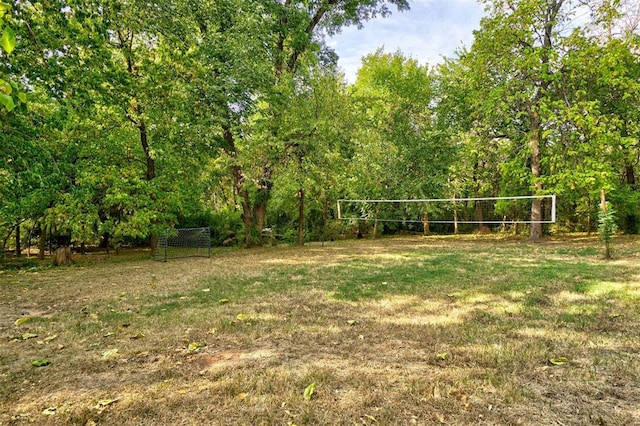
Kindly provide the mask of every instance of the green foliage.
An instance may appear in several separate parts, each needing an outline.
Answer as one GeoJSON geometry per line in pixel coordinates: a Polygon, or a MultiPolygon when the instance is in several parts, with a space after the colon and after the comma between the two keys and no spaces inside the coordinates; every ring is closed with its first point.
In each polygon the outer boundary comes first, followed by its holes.
{"type": "Polygon", "coordinates": [[[350,165],[355,183],[350,191],[355,198],[401,199],[406,198],[437,198],[444,195],[441,190],[445,185],[448,166],[453,162],[455,149],[447,132],[436,127],[433,122],[434,78],[426,65],[420,65],[416,60],[404,57],[401,52],[390,54],[379,51],[364,58],[353,90],[362,123],[354,137],[355,147],[354,161],[350,165]],[[375,180],[369,179],[370,174],[377,175],[375,180]]]}
{"type": "MultiPolygon", "coordinates": [[[[13,30],[9,25],[5,25],[3,29],[2,35],[0,38],[0,46],[4,49],[7,54],[11,54],[15,48],[16,43],[16,39],[15,34],[13,30]]],[[[2,8],[0,6],[0,11],[2,8]]]]}
{"type": "Polygon", "coordinates": [[[606,249],[605,256],[608,260],[611,256],[610,247],[610,243],[613,239],[618,228],[616,221],[616,212],[612,206],[607,202],[605,207],[599,212],[598,219],[598,230],[601,241],[605,243],[606,249]]]}
{"type": "MultiPolygon", "coordinates": [[[[628,199],[635,190],[620,181],[621,170],[630,177],[638,164],[636,156],[632,161],[627,155],[629,143],[637,147],[638,134],[631,115],[637,114],[637,95],[625,96],[622,92],[637,93],[638,60],[632,53],[638,41],[626,37],[607,40],[592,37],[589,27],[573,21],[576,2],[536,0],[520,0],[515,2],[487,1],[487,14],[470,50],[461,51],[457,60],[450,60],[440,67],[438,119],[459,131],[460,145],[458,160],[450,170],[449,181],[453,192],[474,195],[510,195],[532,193],[553,193],[559,195],[559,220],[573,230],[589,230],[595,221],[597,209],[593,194],[604,188],[616,196],[628,199]],[[567,26],[574,26],[574,32],[562,31],[567,26]]],[[[606,26],[612,23],[612,3],[604,1],[593,9],[593,26],[606,26]]]]}
{"type": "MultiPolygon", "coordinates": [[[[258,0],[183,2],[160,0],[151,3],[97,0],[89,2],[0,2],[0,132],[0,232],[8,243],[17,226],[36,223],[56,234],[70,234],[74,244],[92,244],[109,237],[114,244],[144,240],[155,231],[176,224],[205,221],[212,229],[215,244],[244,237],[248,245],[261,243],[262,227],[274,227],[278,234],[296,242],[340,237],[350,225],[335,223],[335,201],[340,198],[425,198],[556,193],[559,197],[557,230],[593,230],[597,216],[596,192],[604,187],[617,207],[626,231],[633,232],[640,222],[637,175],[640,132],[638,34],[595,38],[581,22],[571,21],[575,2],[532,0],[486,1],[488,13],[469,48],[434,70],[398,52],[376,51],[365,57],[355,85],[346,85],[323,38],[348,25],[362,25],[373,16],[386,15],[391,4],[402,10],[409,5],[403,0],[381,1],[272,3],[258,0]]],[[[600,2],[590,23],[603,29],[620,22],[615,13],[623,7],[600,2]]],[[[398,230],[391,223],[384,232],[398,230]]]]}
{"type": "Polygon", "coordinates": [[[33,259],[29,258],[24,258],[16,261],[4,262],[0,263],[0,270],[32,270],[39,267],[39,265],[37,261],[33,259]]]}
{"type": "MultiPolygon", "coordinates": [[[[14,30],[9,24],[11,17],[8,13],[12,10],[11,4],[0,2],[0,47],[7,55],[11,55],[16,46],[16,36],[14,30]]],[[[11,96],[16,85],[11,80],[7,81],[2,78],[0,78],[0,103],[8,113],[16,107],[15,99],[11,96]]],[[[18,98],[20,102],[26,102],[26,97],[23,93],[19,93],[18,98]]],[[[5,77],[1,71],[0,72],[0,77],[5,77]]]]}
{"type": "Polygon", "coordinates": [[[242,230],[242,226],[241,213],[237,210],[224,207],[216,211],[207,211],[201,212],[185,217],[178,217],[176,226],[185,228],[196,227],[203,227],[208,226],[211,231],[211,235],[212,245],[219,246],[233,244],[237,243],[242,230]]]}

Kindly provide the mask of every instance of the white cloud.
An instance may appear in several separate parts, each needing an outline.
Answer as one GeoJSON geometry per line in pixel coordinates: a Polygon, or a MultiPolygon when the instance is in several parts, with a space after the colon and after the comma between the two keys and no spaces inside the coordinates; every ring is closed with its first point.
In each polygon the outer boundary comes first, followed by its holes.
{"type": "Polygon", "coordinates": [[[479,23],[483,13],[483,7],[474,0],[416,0],[410,3],[411,10],[403,12],[394,11],[392,15],[386,18],[377,18],[364,24],[364,28],[360,30],[354,27],[345,28],[342,33],[327,40],[327,44],[337,52],[340,58],[339,65],[344,71],[348,81],[353,83],[361,62],[361,58],[381,47],[387,52],[394,52],[398,50],[424,64],[434,65],[442,61],[442,56],[451,57],[460,46],[470,46],[473,40],[473,30],[479,28],[479,23]]]}

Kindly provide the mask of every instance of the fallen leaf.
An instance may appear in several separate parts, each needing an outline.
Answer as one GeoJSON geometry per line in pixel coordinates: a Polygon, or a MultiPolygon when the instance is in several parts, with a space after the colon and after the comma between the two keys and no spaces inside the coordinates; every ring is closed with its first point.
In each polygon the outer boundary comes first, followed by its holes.
{"type": "Polygon", "coordinates": [[[119,399],[120,398],[117,398],[113,399],[107,399],[99,400],[97,405],[95,407],[96,409],[100,409],[101,408],[106,407],[118,401],[119,399]]]}
{"type": "Polygon", "coordinates": [[[219,299],[218,303],[223,304],[229,303],[231,301],[227,298],[222,298],[220,299],[219,299]]]}
{"type": "Polygon", "coordinates": [[[207,344],[203,343],[192,342],[188,344],[187,348],[188,350],[193,352],[197,351],[202,348],[206,347],[206,345],[207,344]]]}
{"type": "Polygon", "coordinates": [[[120,399],[121,398],[116,398],[114,399],[107,399],[99,400],[97,404],[93,407],[92,408],[100,413],[101,413],[107,408],[120,399]]]}
{"type": "Polygon", "coordinates": [[[130,339],[135,340],[140,339],[145,337],[145,334],[141,332],[140,332],[133,336],[130,336],[130,339]]]}
{"type": "Polygon", "coordinates": [[[25,333],[20,336],[21,341],[22,340],[26,340],[31,339],[37,337],[38,337],[38,335],[33,333],[25,333]]]}
{"type": "Polygon", "coordinates": [[[306,401],[307,400],[311,400],[311,399],[315,393],[316,388],[316,384],[317,383],[313,382],[305,388],[303,395],[306,401]]]}
{"type": "Polygon", "coordinates": [[[436,359],[442,361],[446,360],[446,359],[448,356],[448,354],[446,353],[439,353],[436,355],[436,359]]]}
{"type": "Polygon", "coordinates": [[[347,323],[348,325],[352,326],[357,324],[357,321],[355,320],[348,320],[347,323]]]}
{"type": "Polygon", "coordinates": [[[45,359],[41,360],[36,360],[31,362],[31,365],[35,367],[42,367],[50,365],[51,363],[49,360],[45,359]]]}
{"type": "Polygon", "coordinates": [[[432,390],[432,395],[434,399],[438,399],[441,397],[441,393],[438,387],[436,386],[434,386],[432,390]]]}
{"type": "Polygon", "coordinates": [[[57,338],[59,336],[57,335],[51,335],[53,336],[49,336],[44,339],[43,340],[44,343],[48,343],[57,338]]]}
{"type": "Polygon", "coordinates": [[[555,357],[557,358],[553,358],[549,359],[549,362],[554,365],[559,366],[564,364],[568,361],[566,357],[555,357]]]}
{"type": "Polygon", "coordinates": [[[236,318],[237,320],[242,321],[248,321],[250,319],[249,315],[241,313],[236,316],[236,318]]]}
{"type": "Polygon", "coordinates": [[[208,292],[212,291],[208,288],[204,289],[203,288],[202,292],[208,292]]]}
{"type": "Polygon", "coordinates": [[[103,359],[108,359],[113,357],[118,353],[118,349],[117,348],[113,348],[102,353],[101,355],[103,359]]]}
{"type": "Polygon", "coordinates": [[[26,317],[22,317],[16,320],[14,323],[17,326],[21,325],[27,322],[32,318],[28,316],[26,317]]]}
{"type": "Polygon", "coordinates": [[[55,407],[49,407],[44,410],[43,410],[41,414],[44,415],[55,415],[57,408],[55,407]]]}
{"type": "Polygon", "coordinates": [[[368,414],[365,414],[364,417],[372,421],[377,423],[377,419],[375,417],[368,414]]]}
{"type": "Polygon", "coordinates": [[[244,392],[240,393],[236,396],[236,399],[240,401],[244,401],[249,395],[248,393],[244,392]]]}

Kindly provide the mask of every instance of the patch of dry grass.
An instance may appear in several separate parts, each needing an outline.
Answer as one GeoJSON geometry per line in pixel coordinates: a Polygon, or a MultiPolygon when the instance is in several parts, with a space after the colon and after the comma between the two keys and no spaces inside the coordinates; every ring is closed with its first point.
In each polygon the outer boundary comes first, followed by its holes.
{"type": "Polygon", "coordinates": [[[0,275],[0,424],[326,424],[631,424],[640,422],[640,304],[640,240],[624,238],[616,242],[617,260],[603,262],[594,239],[551,240],[539,244],[491,238],[405,238],[370,241],[352,241],[295,248],[269,248],[221,253],[210,259],[188,259],[157,263],[147,260],[84,262],[84,266],[0,275]],[[316,383],[316,393],[309,401],[302,395],[309,383],[316,383]],[[31,361],[50,360],[46,367],[33,367],[31,361]],[[548,361],[566,357],[562,366],[548,361]]]}

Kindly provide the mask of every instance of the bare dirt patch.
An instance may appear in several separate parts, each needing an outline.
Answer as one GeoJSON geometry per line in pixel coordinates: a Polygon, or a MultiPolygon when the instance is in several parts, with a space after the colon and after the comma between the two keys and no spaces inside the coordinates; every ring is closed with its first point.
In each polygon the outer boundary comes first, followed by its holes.
{"type": "Polygon", "coordinates": [[[202,354],[194,360],[194,364],[198,367],[200,374],[206,374],[228,368],[238,368],[242,366],[254,364],[258,362],[274,358],[278,356],[277,352],[269,349],[248,349],[246,350],[229,350],[221,352],[208,354],[202,354]]]}

